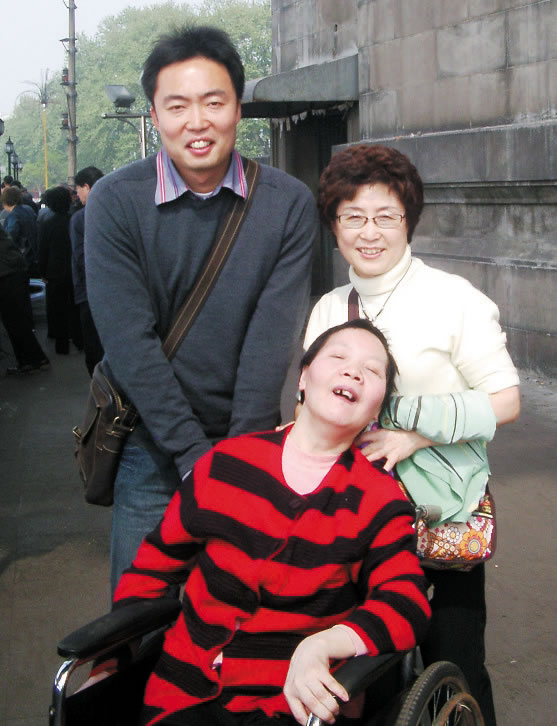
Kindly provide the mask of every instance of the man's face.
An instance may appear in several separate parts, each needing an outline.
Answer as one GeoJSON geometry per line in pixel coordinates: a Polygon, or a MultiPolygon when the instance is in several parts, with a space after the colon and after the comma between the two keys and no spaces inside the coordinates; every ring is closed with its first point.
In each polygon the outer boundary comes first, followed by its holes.
{"type": "Polygon", "coordinates": [[[166,150],[183,179],[194,192],[205,193],[212,191],[220,182],[226,173],[236,138],[236,128],[241,116],[241,106],[227,69],[221,64],[203,57],[196,57],[172,64],[161,70],[158,76],[151,115],[166,150]]]}
{"type": "Polygon", "coordinates": [[[90,191],[90,185],[86,184],[82,186],[76,185],[76,192],[79,199],[82,205],[85,205],[90,191]]]}

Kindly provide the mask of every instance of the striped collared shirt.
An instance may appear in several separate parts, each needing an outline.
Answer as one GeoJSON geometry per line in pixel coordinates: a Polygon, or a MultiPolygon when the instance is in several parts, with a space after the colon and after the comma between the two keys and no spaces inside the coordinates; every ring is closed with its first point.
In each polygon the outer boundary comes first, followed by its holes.
{"type": "MultiPolygon", "coordinates": [[[[160,205],[175,200],[187,192],[195,194],[181,177],[172,161],[163,146],[158,152],[156,161],[157,169],[157,184],[155,196],[155,205],[160,205]]],[[[222,187],[226,187],[245,199],[248,192],[247,184],[240,155],[237,151],[233,150],[228,170],[219,185],[209,195],[201,195],[205,198],[216,195],[222,187]]]]}

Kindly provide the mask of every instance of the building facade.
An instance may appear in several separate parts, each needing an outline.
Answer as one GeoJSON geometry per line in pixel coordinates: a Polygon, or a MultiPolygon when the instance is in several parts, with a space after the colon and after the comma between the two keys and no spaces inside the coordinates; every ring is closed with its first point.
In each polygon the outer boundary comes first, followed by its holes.
{"type": "MultiPolygon", "coordinates": [[[[420,170],[426,188],[426,206],[412,243],[414,252],[430,264],[465,276],[498,303],[513,358],[519,366],[557,377],[557,54],[557,0],[272,0],[273,32],[273,75],[248,84],[243,114],[271,118],[273,133],[273,163],[300,177],[316,190],[319,174],[336,148],[363,141],[395,146],[408,155],[420,170]]],[[[334,251],[330,236],[324,231],[316,243],[313,287],[316,294],[344,281],[347,273],[334,251]]]]}

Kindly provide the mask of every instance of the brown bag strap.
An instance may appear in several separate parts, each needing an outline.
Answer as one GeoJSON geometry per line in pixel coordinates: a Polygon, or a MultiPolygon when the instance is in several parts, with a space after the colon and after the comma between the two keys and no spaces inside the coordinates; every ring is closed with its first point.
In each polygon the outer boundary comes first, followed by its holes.
{"type": "Polygon", "coordinates": [[[214,286],[236,240],[241,226],[250,207],[259,175],[260,168],[258,163],[248,158],[245,162],[245,174],[248,187],[248,197],[244,199],[237,197],[230,211],[226,216],[218,233],[216,241],[210,253],[207,261],[186,301],[179,312],[170,330],[163,343],[163,351],[169,360],[174,356],[180,344],[195,320],[209,294],[214,286]]]}
{"type": "Polygon", "coordinates": [[[348,321],[359,319],[360,316],[359,311],[359,306],[358,293],[353,286],[349,294],[348,301],[348,321]]]}

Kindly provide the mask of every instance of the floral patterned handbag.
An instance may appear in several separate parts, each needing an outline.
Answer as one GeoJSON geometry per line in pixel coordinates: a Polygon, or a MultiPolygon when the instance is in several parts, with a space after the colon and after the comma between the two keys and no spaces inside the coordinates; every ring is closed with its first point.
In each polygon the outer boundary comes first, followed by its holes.
{"type": "MultiPolygon", "coordinates": [[[[434,569],[457,569],[463,571],[471,570],[475,565],[493,558],[496,547],[496,524],[494,499],[487,486],[485,493],[480,501],[476,510],[472,512],[466,522],[446,522],[430,525],[422,518],[418,517],[416,524],[417,554],[423,567],[434,569]]],[[[400,480],[399,485],[409,500],[413,500],[400,480]]]]}

